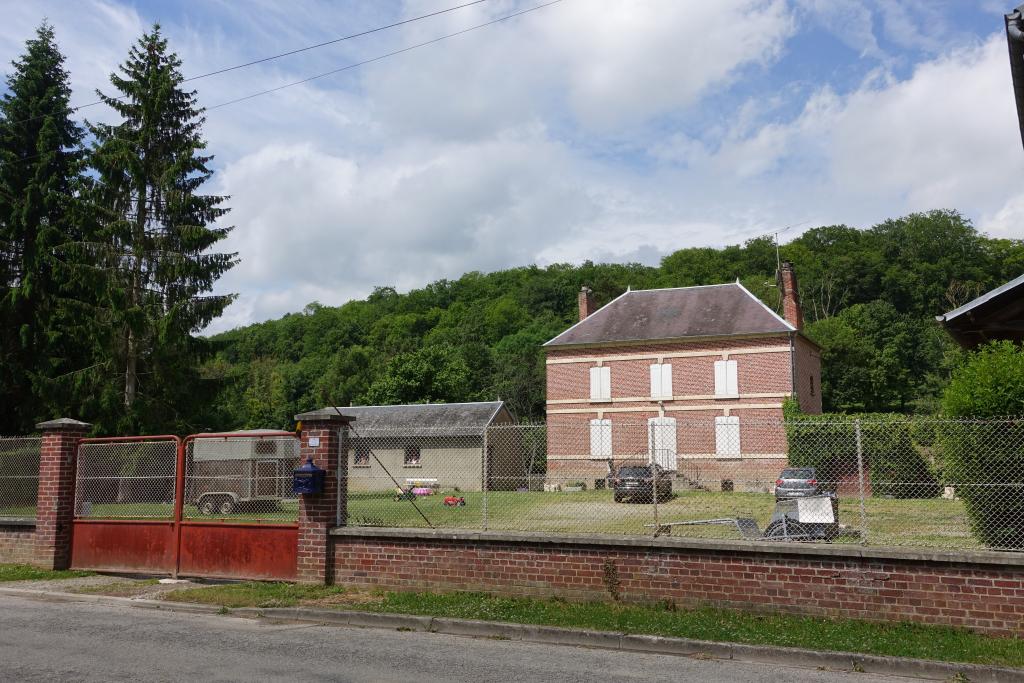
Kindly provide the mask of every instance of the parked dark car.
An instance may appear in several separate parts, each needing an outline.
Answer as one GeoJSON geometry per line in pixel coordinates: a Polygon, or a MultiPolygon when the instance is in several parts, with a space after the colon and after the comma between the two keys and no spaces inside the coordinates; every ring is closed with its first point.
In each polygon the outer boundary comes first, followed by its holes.
{"type": "Polygon", "coordinates": [[[615,502],[622,502],[627,499],[636,502],[652,503],[655,486],[654,482],[657,478],[657,488],[658,500],[665,500],[672,497],[672,482],[669,473],[659,465],[639,464],[621,466],[609,480],[615,502]]]}
{"type": "Polygon", "coordinates": [[[781,500],[819,495],[823,492],[816,475],[815,468],[809,467],[800,467],[798,468],[785,468],[776,480],[775,495],[776,500],[781,500]]]}

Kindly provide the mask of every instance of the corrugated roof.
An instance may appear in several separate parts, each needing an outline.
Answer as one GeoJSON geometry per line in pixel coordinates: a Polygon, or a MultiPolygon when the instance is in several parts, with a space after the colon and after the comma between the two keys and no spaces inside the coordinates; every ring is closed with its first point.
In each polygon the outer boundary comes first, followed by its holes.
{"type": "MultiPolygon", "coordinates": [[[[415,404],[380,406],[360,406],[340,407],[336,410],[346,417],[354,418],[352,427],[353,435],[360,436],[387,434],[406,434],[421,433],[425,435],[482,435],[485,429],[504,406],[502,401],[490,402],[415,404]]],[[[333,413],[335,409],[326,407],[315,413],[333,413]]]]}
{"type": "Polygon", "coordinates": [[[555,346],[673,339],[790,332],[796,329],[738,283],[666,289],[628,291],[545,344],[549,347],[555,346]]]}

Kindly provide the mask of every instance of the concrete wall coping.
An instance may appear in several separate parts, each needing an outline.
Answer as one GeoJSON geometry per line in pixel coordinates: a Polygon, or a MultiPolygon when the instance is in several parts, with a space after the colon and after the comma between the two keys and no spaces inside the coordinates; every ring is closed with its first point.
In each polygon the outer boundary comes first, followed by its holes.
{"type": "Polygon", "coordinates": [[[1024,569],[1024,553],[1010,552],[959,550],[953,551],[936,549],[849,545],[845,544],[814,544],[759,541],[604,535],[575,535],[551,533],[467,530],[368,527],[337,527],[330,531],[331,536],[354,538],[384,538],[435,541],[451,541],[578,546],[691,550],[808,557],[827,560],[849,558],[886,561],[902,561],[981,565],[1018,569],[1024,569]]]}
{"type": "Polygon", "coordinates": [[[336,422],[340,424],[350,424],[356,421],[355,417],[336,412],[333,408],[325,408],[323,409],[315,410],[297,414],[293,417],[296,421],[305,422],[336,422]]]}
{"type": "Polygon", "coordinates": [[[83,430],[92,427],[91,423],[84,422],[69,418],[57,418],[57,419],[41,422],[36,424],[36,428],[42,430],[75,429],[79,429],[83,430]]]}
{"type": "Polygon", "coordinates": [[[36,527],[36,522],[35,518],[4,518],[0,517],[0,528],[5,527],[36,527]]]}

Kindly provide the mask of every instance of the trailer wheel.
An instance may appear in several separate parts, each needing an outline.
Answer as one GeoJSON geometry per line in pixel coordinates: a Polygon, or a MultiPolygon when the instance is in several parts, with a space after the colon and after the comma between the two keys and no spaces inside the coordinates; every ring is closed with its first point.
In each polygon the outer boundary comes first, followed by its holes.
{"type": "Polygon", "coordinates": [[[218,500],[213,496],[205,496],[199,501],[198,507],[201,514],[206,515],[212,515],[216,512],[218,500]]]}
{"type": "Polygon", "coordinates": [[[784,524],[782,520],[777,520],[770,524],[765,531],[764,538],[791,540],[789,539],[802,540],[807,540],[810,536],[809,531],[801,522],[788,521],[784,524]]]}
{"type": "Polygon", "coordinates": [[[217,507],[217,511],[222,515],[228,515],[232,513],[235,509],[235,503],[230,497],[226,497],[221,499],[217,507]]]}

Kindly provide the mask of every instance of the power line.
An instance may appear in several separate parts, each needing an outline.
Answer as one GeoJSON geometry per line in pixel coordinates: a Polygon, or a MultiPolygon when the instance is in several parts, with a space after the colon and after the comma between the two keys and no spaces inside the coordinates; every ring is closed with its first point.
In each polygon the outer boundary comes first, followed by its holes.
{"type": "MultiPolygon", "coordinates": [[[[473,0],[469,2],[386,25],[351,34],[330,40],[262,58],[185,78],[182,82],[190,82],[233,71],[289,56],[301,53],[408,24],[486,2],[491,0],[473,0]]],[[[106,100],[98,100],[89,103],[72,107],[70,111],[75,112],[104,103],[106,100]]],[[[20,120],[15,124],[30,122],[47,116],[41,115],[20,120]]],[[[115,101],[125,99],[126,95],[110,98],[115,101]]]]}
{"type": "Polygon", "coordinates": [[[564,0],[552,0],[546,3],[500,17],[496,19],[410,46],[372,58],[286,84],[207,107],[204,111],[210,111],[292,87],[362,66],[429,45],[532,12],[557,4],[564,0]]]}
{"type": "MultiPolygon", "coordinates": [[[[273,88],[261,91],[203,108],[203,111],[211,111],[278,91],[359,67],[426,46],[476,30],[499,23],[563,2],[563,0],[552,0],[545,3],[509,14],[487,22],[473,26],[420,43],[416,44],[369,59],[355,63],[273,88]]],[[[39,157],[50,152],[46,152],[18,159],[15,163],[23,163],[39,157]]]]}

